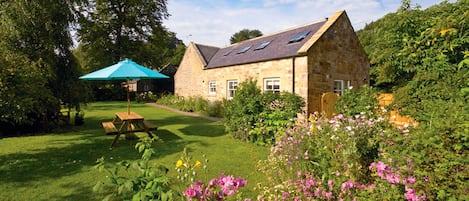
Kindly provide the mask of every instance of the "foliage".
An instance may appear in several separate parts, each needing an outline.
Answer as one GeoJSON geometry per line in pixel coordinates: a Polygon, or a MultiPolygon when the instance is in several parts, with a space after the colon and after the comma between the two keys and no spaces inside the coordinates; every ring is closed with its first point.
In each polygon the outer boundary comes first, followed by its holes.
{"type": "Polygon", "coordinates": [[[186,187],[190,185],[192,183],[197,180],[197,179],[201,174],[200,170],[204,170],[205,176],[208,170],[208,165],[207,167],[208,160],[205,155],[205,153],[203,156],[205,165],[197,159],[194,163],[192,160],[192,156],[188,153],[186,146],[182,153],[180,158],[176,163],[175,168],[177,172],[177,179],[176,183],[178,183],[181,188],[179,192],[183,192],[182,187],[186,187]]]}
{"type": "Polygon", "coordinates": [[[234,34],[230,37],[230,43],[232,44],[240,42],[251,39],[257,37],[264,35],[262,33],[262,32],[256,29],[252,30],[247,29],[243,29],[238,32],[234,34]]]}
{"type": "Polygon", "coordinates": [[[192,160],[192,156],[188,153],[187,148],[184,148],[180,159],[176,163],[177,179],[176,183],[178,183],[180,187],[184,186],[185,189],[181,188],[181,195],[186,197],[188,201],[189,200],[225,200],[226,197],[234,195],[239,188],[245,186],[247,182],[245,179],[239,178],[236,179],[232,176],[226,176],[222,173],[219,178],[215,178],[210,180],[208,184],[205,185],[202,181],[197,179],[201,175],[200,170],[204,170],[205,180],[207,180],[208,166],[207,167],[208,161],[205,154],[203,155],[204,163],[203,163],[198,160],[194,162],[192,160]]]}
{"type": "Polygon", "coordinates": [[[77,33],[80,43],[79,51],[82,51],[83,58],[82,63],[84,67],[90,71],[115,63],[125,58],[129,58],[145,66],[153,68],[158,68],[164,65],[164,60],[173,56],[172,50],[183,43],[176,38],[174,33],[167,31],[162,25],[162,21],[168,17],[166,0],[146,1],[83,1],[76,4],[75,9],[75,14],[78,20],[78,26],[77,33]]]}
{"type": "MultiPolygon", "coordinates": [[[[169,179],[166,175],[168,169],[163,166],[151,163],[150,159],[155,152],[151,147],[153,139],[145,138],[143,140],[135,145],[135,149],[142,154],[141,159],[134,162],[125,161],[121,161],[114,165],[107,165],[104,160],[104,157],[98,159],[96,167],[101,171],[106,171],[108,174],[108,178],[110,183],[113,187],[111,194],[107,195],[103,200],[112,200],[120,198],[126,199],[130,198],[137,201],[144,200],[172,200],[172,192],[169,188],[169,179]],[[140,174],[135,177],[128,177],[124,176],[119,171],[124,169],[125,171],[134,170],[138,171],[140,174]]],[[[101,191],[105,190],[105,182],[99,181],[94,188],[95,191],[101,191]]]]}
{"type": "Polygon", "coordinates": [[[167,94],[158,98],[157,103],[169,106],[178,109],[182,111],[199,113],[200,114],[207,115],[213,117],[218,117],[222,116],[223,110],[224,110],[222,101],[209,101],[200,96],[197,96],[185,98],[181,96],[176,96],[171,94],[167,94]]]}
{"type": "Polygon", "coordinates": [[[335,105],[337,112],[346,116],[362,115],[368,118],[375,117],[376,119],[375,113],[380,110],[378,102],[378,93],[376,89],[365,84],[363,87],[350,89],[345,91],[343,95],[339,97],[338,101],[335,105]]]}
{"type": "Polygon", "coordinates": [[[262,97],[260,89],[255,85],[257,81],[252,78],[240,83],[237,88],[236,93],[232,100],[225,101],[223,119],[224,124],[227,131],[237,138],[247,140],[247,135],[249,130],[253,127],[255,122],[259,119],[258,116],[263,110],[263,106],[261,102],[262,97]]]}
{"type": "Polygon", "coordinates": [[[414,117],[421,124],[416,128],[410,130],[409,134],[402,136],[397,135],[389,139],[394,145],[386,148],[384,152],[388,154],[382,161],[392,160],[395,166],[402,167],[406,164],[406,160],[397,160],[404,155],[412,162],[413,175],[418,180],[412,188],[416,192],[422,192],[429,200],[446,200],[467,199],[467,179],[468,149],[469,145],[467,135],[468,131],[469,111],[467,89],[469,85],[468,50],[469,45],[468,16],[469,4],[467,0],[461,0],[453,3],[446,1],[422,11],[411,9],[401,9],[397,13],[386,16],[378,21],[367,26],[359,35],[376,71],[378,87],[382,87],[381,83],[388,83],[395,88],[395,100],[393,105],[400,113],[414,117]]]}
{"type": "Polygon", "coordinates": [[[422,190],[416,186],[426,180],[417,177],[414,170],[415,166],[408,153],[396,152],[389,152],[388,148],[394,146],[395,142],[391,139],[409,135],[404,131],[395,129],[383,118],[371,119],[358,115],[351,117],[339,115],[331,119],[324,118],[315,114],[308,123],[300,124],[286,131],[284,135],[279,136],[267,160],[260,161],[258,167],[261,171],[268,175],[268,179],[261,187],[261,197],[268,200],[289,200],[293,199],[300,200],[340,200],[371,199],[390,200],[401,199],[414,200],[418,199],[425,200],[430,192],[422,190]],[[389,165],[381,161],[388,161],[389,165]]]}
{"type": "Polygon", "coordinates": [[[1,92],[1,97],[9,97],[1,107],[9,107],[5,110],[14,110],[5,114],[11,117],[2,118],[0,123],[20,132],[23,126],[32,126],[35,131],[49,129],[49,120],[56,119],[61,104],[68,108],[79,108],[79,104],[87,100],[86,88],[75,79],[81,72],[70,50],[73,44],[68,31],[73,20],[73,16],[70,10],[70,1],[7,1],[0,3],[0,41],[1,85],[12,87],[1,92]],[[24,96],[30,95],[27,99],[17,92],[24,93],[24,96]],[[25,73],[25,75],[18,74],[25,73]]]}
{"type": "Polygon", "coordinates": [[[150,91],[146,92],[142,92],[138,94],[137,93],[136,100],[136,101],[140,103],[141,102],[156,102],[157,98],[157,96],[150,91]]]}
{"type": "Polygon", "coordinates": [[[361,42],[369,58],[372,66],[371,71],[372,83],[379,88],[389,90],[406,85],[407,82],[413,79],[417,71],[426,71],[427,67],[420,67],[425,63],[431,64],[435,59],[440,60],[442,56],[448,57],[448,62],[457,65],[462,58],[467,47],[468,40],[467,11],[469,5],[466,0],[460,0],[453,3],[446,1],[425,10],[419,10],[418,6],[412,7],[409,1],[403,1],[401,8],[395,13],[391,13],[375,22],[368,24],[364,29],[357,32],[361,42]]]}
{"type": "Polygon", "coordinates": [[[186,196],[188,201],[197,200],[203,201],[208,200],[206,201],[213,200],[226,200],[228,196],[231,196],[235,195],[240,187],[244,187],[248,181],[240,177],[235,179],[233,176],[226,176],[222,173],[219,178],[214,178],[209,181],[208,184],[205,184],[201,181],[196,182],[182,193],[186,196]]]}
{"type": "Polygon", "coordinates": [[[301,97],[291,93],[284,92],[278,93],[267,92],[262,95],[261,105],[263,105],[263,111],[259,114],[257,123],[255,121],[253,128],[248,132],[250,141],[261,145],[266,144],[272,145],[275,141],[275,134],[283,129],[288,127],[294,124],[294,119],[301,110],[304,105],[304,101],[301,97]]]}
{"type": "Polygon", "coordinates": [[[227,131],[237,138],[255,143],[264,144],[272,144],[274,141],[274,134],[282,128],[284,128],[293,123],[293,120],[300,111],[304,105],[304,100],[300,97],[294,94],[286,92],[278,93],[262,93],[256,84],[257,80],[249,79],[239,84],[235,95],[232,100],[225,101],[223,120],[227,131]]]}

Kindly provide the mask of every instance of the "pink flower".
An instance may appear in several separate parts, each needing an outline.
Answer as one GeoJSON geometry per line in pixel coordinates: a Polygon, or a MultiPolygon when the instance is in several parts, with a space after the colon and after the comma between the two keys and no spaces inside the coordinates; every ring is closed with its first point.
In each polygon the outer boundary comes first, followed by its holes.
{"type": "Polygon", "coordinates": [[[419,197],[415,194],[415,192],[413,188],[408,188],[406,185],[405,189],[406,191],[405,196],[408,201],[419,201],[419,197]]]}
{"type": "Polygon", "coordinates": [[[410,177],[406,177],[408,178],[404,179],[403,184],[414,184],[416,181],[416,179],[412,177],[408,176],[410,177]]]}
{"type": "Polygon", "coordinates": [[[329,190],[332,191],[333,189],[333,181],[331,180],[329,180],[328,183],[329,190]]]}
{"type": "Polygon", "coordinates": [[[349,180],[347,181],[343,183],[342,183],[341,187],[341,191],[343,191],[347,189],[350,189],[354,187],[354,183],[351,181],[349,180]]]}

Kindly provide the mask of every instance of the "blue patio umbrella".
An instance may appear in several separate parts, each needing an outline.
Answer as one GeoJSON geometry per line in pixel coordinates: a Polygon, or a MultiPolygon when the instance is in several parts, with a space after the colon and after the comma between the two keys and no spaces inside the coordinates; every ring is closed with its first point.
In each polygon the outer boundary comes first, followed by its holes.
{"type": "Polygon", "coordinates": [[[130,105],[129,84],[129,80],[151,79],[155,79],[170,78],[162,73],[157,72],[145,67],[140,65],[133,61],[129,59],[125,59],[115,64],[110,66],[82,76],[78,79],[87,80],[125,80],[127,83],[127,93],[128,109],[128,113],[130,113],[130,105]]]}

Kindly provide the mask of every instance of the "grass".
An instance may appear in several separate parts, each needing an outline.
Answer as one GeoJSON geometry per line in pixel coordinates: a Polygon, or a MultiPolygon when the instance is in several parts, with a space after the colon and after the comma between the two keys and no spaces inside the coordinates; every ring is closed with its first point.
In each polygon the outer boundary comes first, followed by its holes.
{"type": "MultiPolygon", "coordinates": [[[[97,159],[103,156],[109,162],[115,162],[123,160],[134,160],[141,157],[134,148],[136,140],[119,140],[113,150],[108,150],[114,136],[105,136],[100,122],[112,120],[115,112],[126,110],[126,102],[100,102],[88,105],[85,109],[85,122],[83,126],[74,127],[64,132],[48,133],[34,136],[14,137],[0,139],[0,186],[1,192],[0,200],[101,200],[105,195],[91,191],[93,187],[99,180],[105,180],[105,174],[93,168],[97,159]]],[[[153,158],[154,162],[165,166],[169,168],[168,176],[176,178],[175,165],[185,146],[194,159],[202,160],[202,155],[207,154],[209,173],[208,178],[218,177],[222,173],[248,179],[248,185],[242,193],[255,199],[256,192],[253,191],[257,183],[266,178],[256,171],[257,160],[265,159],[268,153],[268,149],[233,139],[225,133],[223,125],[219,122],[212,122],[204,119],[186,116],[166,110],[143,104],[133,103],[131,110],[140,114],[147,120],[159,127],[155,133],[161,140],[153,145],[157,153],[153,158]]],[[[139,137],[146,134],[138,133],[139,137]]]]}

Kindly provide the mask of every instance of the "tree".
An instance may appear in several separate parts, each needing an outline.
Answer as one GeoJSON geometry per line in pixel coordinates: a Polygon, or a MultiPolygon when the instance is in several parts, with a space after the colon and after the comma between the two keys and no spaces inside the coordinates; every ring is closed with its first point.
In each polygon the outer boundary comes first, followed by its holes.
{"type": "Polygon", "coordinates": [[[242,41],[251,39],[257,37],[264,35],[262,33],[262,32],[256,29],[252,30],[246,29],[244,29],[236,33],[231,36],[230,41],[231,44],[237,43],[242,41]]]}
{"type": "Polygon", "coordinates": [[[84,55],[88,58],[88,63],[83,64],[86,69],[90,71],[115,63],[125,58],[130,58],[149,67],[156,67],[161,66],[161,62],[168,46],[167,40],[170,35],[162,25],[162,20],[166,19],[169,15],[166,8],[167,0],[127,0],[109,1],[92,0],[90,1],[84,1],[77,5],[76,13],[79,27],[77,31],[84,55]]]}
{"type": "Polygon", "coordinates": [[[9,87],[2,89],[0,96],[9,98],[2,99],[1,110],[6,112],[7,117],[0,119],[2,123],[10,125],[15,130],[23,126],[32,126],[34,130],[38,129],[39,121],[43,122],[43,128],[47,128],[50,119],[54,119],[62,103],[69,107],[77,106],[82,100],[84,94],[79,92],[83,90],[78,83],[79,69],[71,52],[72,41],[69,30],[73,17],[71,10],[71,1],[54,1],[50,0],[44,1],[35,0],[31,1],[5,1],[0,4],[0,47],[1,85],[9,87]]]}

